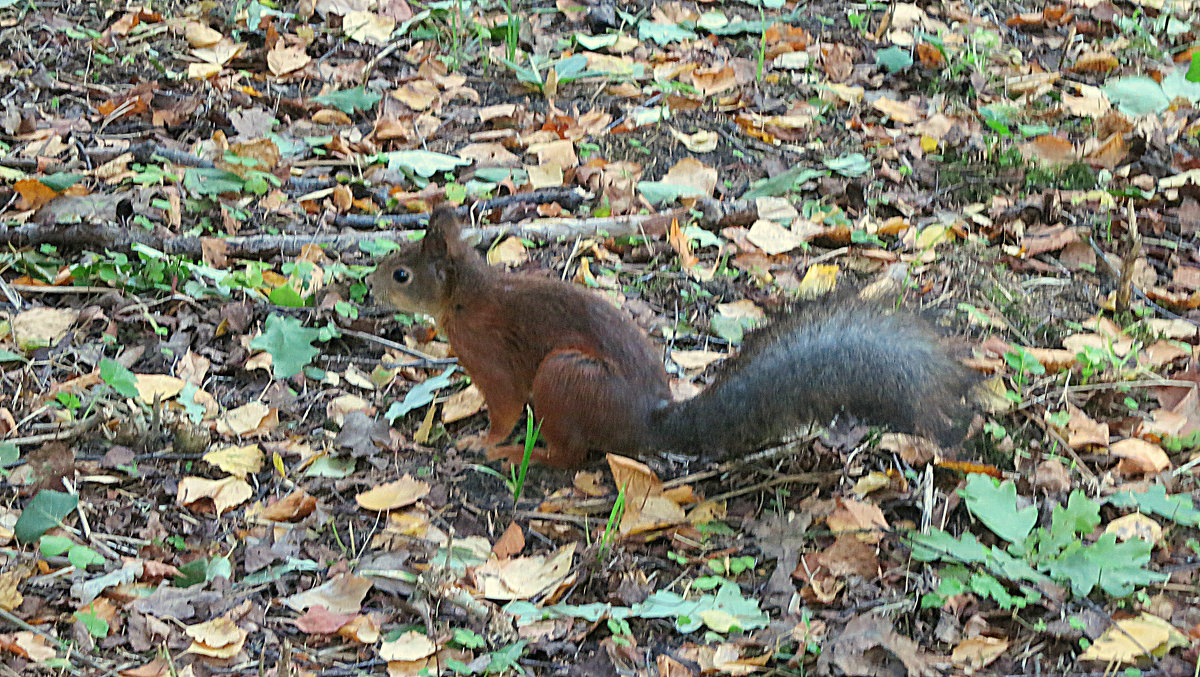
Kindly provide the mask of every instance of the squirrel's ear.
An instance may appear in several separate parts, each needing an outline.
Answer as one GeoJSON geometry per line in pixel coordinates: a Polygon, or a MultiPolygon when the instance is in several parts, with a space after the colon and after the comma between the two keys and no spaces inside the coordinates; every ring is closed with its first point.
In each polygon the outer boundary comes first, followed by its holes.
{"type": "Polygon", "coordinates": [[[429,256],[447,257],[461,252],[463,248],[457,216],[453,208],[447,205],[440,205],[431,213],[427,230],[422,244],[423,252],[429,256]]]}

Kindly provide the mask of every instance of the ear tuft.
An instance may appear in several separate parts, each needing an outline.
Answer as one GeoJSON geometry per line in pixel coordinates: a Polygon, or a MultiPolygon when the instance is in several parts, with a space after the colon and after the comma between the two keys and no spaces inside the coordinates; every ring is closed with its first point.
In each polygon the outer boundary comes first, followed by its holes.
{"type": "Polygon", "coordinates": [[[457,215],[452,206],[444,204],[436,207],[430,215],[428,227],[423,242],[423,250],[427,255],[444,257],[460,253],[463,249],[457,215]]]}

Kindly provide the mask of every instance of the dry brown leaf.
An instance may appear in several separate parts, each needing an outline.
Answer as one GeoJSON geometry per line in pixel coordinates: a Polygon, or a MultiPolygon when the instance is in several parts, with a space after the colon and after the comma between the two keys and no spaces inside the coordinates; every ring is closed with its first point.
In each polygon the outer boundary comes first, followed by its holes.
{"type": "Polygon", "coordinates": [[[747,240],[768,255],[782,254],[798,248],[803,244],[802,239],[790,230],[773,221],[765,219],[759,219],[751,227],[746,236],[747,240]]]}
{"type": "Polygon", "coordinates": [[[282,43],[277,43],[276,48],[269,50],[266,58],[268,67],[272,74],[278,77],[299,71],[310,63],[312,59],[306,52],[305,48],[298,46],[285,47],[282,43]]]}
{"type": "Polygon", "coordinates": [[[260,402],[255,401],[229,411],[217,420],[217,433],[228,436],[257,436],[268,433],[278,425],[278,416],[275,410],[260,402]]]}
{"type": "Polygon", "coordinates": [[[1132,438],[1120,441],[1110,445],[1109,453],[1122,459],[1118,466],[1118,470],[1125,475],[1132,475],[1154,473],[1160,472],[1171,467],[1170,459],[1161,447],[1141,439],[1132,438]]]}
{"type": "Polygon", "coordinates": [[[1067,404],[1068,418],[1066,434],[1068,445],[1074,449],[1104,447],[1108,445],[1110,436],[1108,423],[1095,421],[1080,409],[1069,403],[1067,404]]]}
{"type": "Polygon", "coordinates": [[[519,553],[525,546],[525,539],[523,531],[520,525],[514,521],[509,526],[492,547],[492,551],[498,559],[507,559],[519,553]]]}
{"type": "Polygon", "coordinates": [[[837,507],[826,519],[827,524],[833,533],[850,532],[856,537],[865,542],[876,543],[882,538],[882,532],[888,529],[888,524],[880,508],[876,505],[845,498],[839,498],[836,502],[837,507]]]}
{"type": "Polygon", "coordinates": [[[239,627],[230,619],[226,617],[222,617],[203,623],[186,627],[184,632],[194,639],[186,652],[221,659],[227,659],[236,656],[243,646],[248,635],[247,631],[239,627]]]}
{"type": "Polygon", "coordinates": [[[19,313],[12,319],[10,330],[21,350],[27,350],[54,345],[61,341],[80,315],[78,309],[34,308],[19,313]]]}
{"type": "Polygon", "coordinates": [[[253,495],[253,489],[248,483],[238,477],[229,477],[222,480],[213,480],[197,477],[184,477],[178,484],[177,504],[196,509],[197,502],[206,499],[211,500],[218,514],[222,514],[250,499],[253,495]]]}
{"type": "Polygon", "coordinates": [[[378,486],[359,494],[355,498],[359,506],[365,509],[379,511],[390,510],[410,505],[429,494],[430,488],[428,483],[415,479],[407,474],[398,480],[378,486]]]}
{"type": "Polygon", "coordinates": [[[481,411],[485,403],[484,395],[474,383],[466,388],[450,396],[442,405],[442,422],[447,423],[458,421],[474,415],[481,411]]]}
{"type": "Polygon", "coordinates": [[[283,599],[284,604],[298,611],[304,611],[315,605],[321,605],[330,612],[342,614],[356,614],[360,612],[362,601],[373,585],[370,579],[343,572],[331,580],[316,587],[283,599]]]}
{"type": "Polygon", "coordinates": [[[572,542],[549,556],[524,557],[505,560],[490,560],[474,569],[475,586],[485,598],[500,601],[522,600],[531,598],[554,587],[564,580],[570,572],[577,543],[572,542]]]}
{"type": "Polygon", "coordinates": [[[298,488],[285,497],[267,506],[260,514],[262,518],[276,522],[297,522],[310,514],[316,509],[317,503],[316,498],[310,495],[301,488],[298,488]]]}
{"type": "Polygon", "coordinates": [[[414,661],[431,656],[437,651],[437,646],[425,634],[415,631],[409,631],[392,641],[386,641],[379,647],[379,654],[382,659],[389,661],[414,661]]]}
{"type": "Polygon", "coordinates": [[[988,666],[1006,652],[1010,644],[1007,639],[983,636],[978,636],[962,640],[952,651],[951,658],[956,666],[969,670],[979,670],[988,666]]]}

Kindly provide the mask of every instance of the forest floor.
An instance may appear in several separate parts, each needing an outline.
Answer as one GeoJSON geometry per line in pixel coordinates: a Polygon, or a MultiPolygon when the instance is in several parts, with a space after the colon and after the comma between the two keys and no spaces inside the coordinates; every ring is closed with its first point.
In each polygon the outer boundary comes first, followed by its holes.
{"type": "Polygon", "coordinates": [[[301,0],[148,4],[0,0],[0,391],[0,675],[38,675],[679,675],[1196,674],[1200,632],[1200,511],[1194,505],[1200,461],[1200,18],[1195,0],[1075,0],[1046,3],[716,2],[301,0]],[[627,311],[661,349],[678,396],[696,393],[749,329],[797,301],[836,289],[869,292],[936,321],[980,377],[969,441],[955,450],[843,420],[773,449],[711,465],[685,457],[596,458],[582,471],[502,467],[464,444],[487,425],[483,400],[429,321],[376,307],[363,281],[380,257],[420,232],[425,213],[442,201],[458,205],[491,264],[587,285],[627,311]]]}

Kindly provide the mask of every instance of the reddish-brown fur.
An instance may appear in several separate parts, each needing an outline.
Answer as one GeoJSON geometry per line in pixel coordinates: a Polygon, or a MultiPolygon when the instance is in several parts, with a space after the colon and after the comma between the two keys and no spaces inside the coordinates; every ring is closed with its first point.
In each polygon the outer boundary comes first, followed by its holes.
{"type": "Polygon", "coordinates": [[[522,446],[497,446],[510,435],[526,404],[531,402],[547,448],[533,452],[535,461],[558,467],[581,466],[592,449],[629,454],[652,450],[671,450],[707,457],[752,450],[762,443],[777,440],[806,421],[827,419],[842,410],[869,421],[888,424],[899,431],[929,434],[948,446],[963,439],[963,399],[973,379],[940,345],[935,335],[915,318],[844,299],[796,312],[748,338],[740,356],[727,362],[710,388],[691,400],[673,403],[661,358],[637,326],[602,297],[560,280],[510,274],[491,268],[461,240],[453,211],[441,208],[432,213],[427,237],[384,260],[370,280],[375,295],[401,310],[434,315],[464,367],[486,397],[491,429],[484,439],[491,458],[521,459],[522,446]]]}
{"type": "MultiPolygon", "coordinates": [[[[634,454],[645,446],[652,411],[671,399],[667,379],[661,360],[645,336],[614,307],[597,295],[558,280],[505,274],[490,268],[460,242],[453,215],[438,211],[432,216],[430,229],[420,247],[399,252],[381,265],[371,282],[374,292],[400,309],[426,312],[436,317],[460,361],[485,396],[491,428],[483,441],[493,448],[508,437],[528,402],[532,402],[546,450],[535,450],[535,461],[558,467],[580,466],[593,448],[634,454]],[[397,266],[407,266],[416,273],[410,285],[399,286],[391,276],[397,266]],[[427,298],[421,295],[431,290],[437,293],[427,298]]],[[[522,447],[499,447],[488,455],[521,458],[522,447]]]]}

